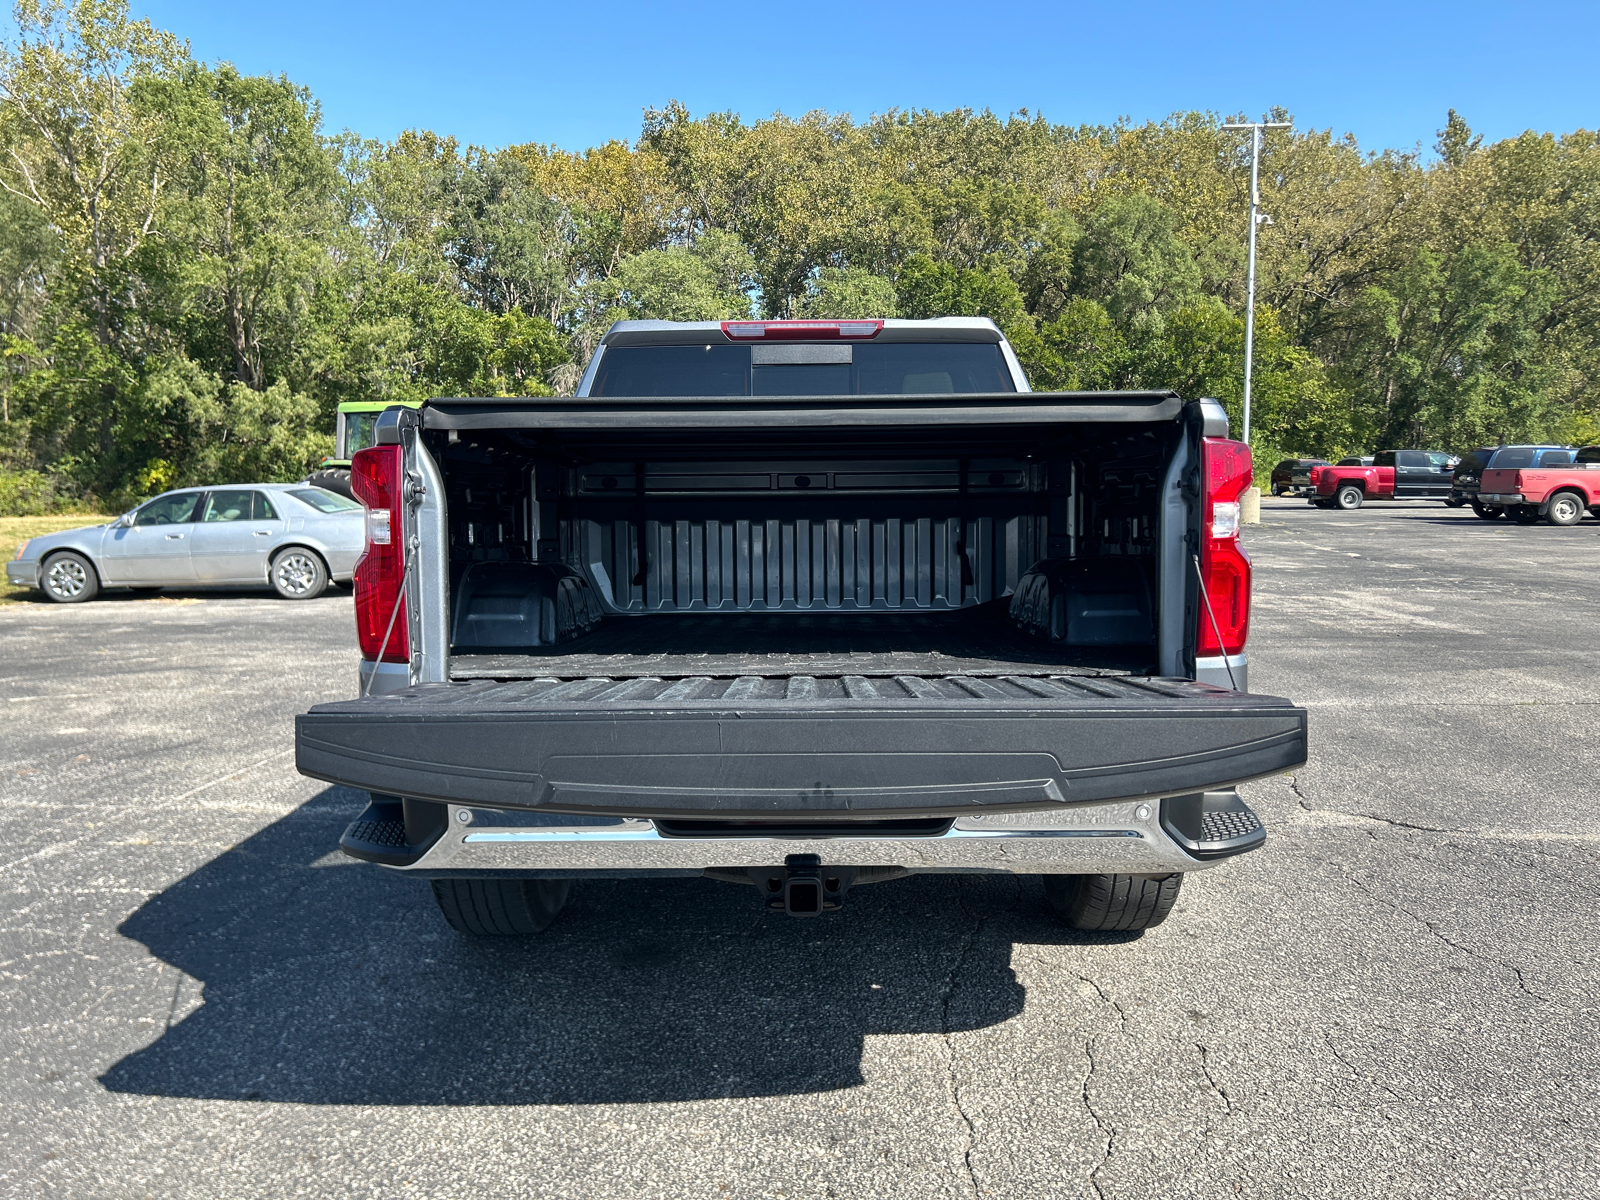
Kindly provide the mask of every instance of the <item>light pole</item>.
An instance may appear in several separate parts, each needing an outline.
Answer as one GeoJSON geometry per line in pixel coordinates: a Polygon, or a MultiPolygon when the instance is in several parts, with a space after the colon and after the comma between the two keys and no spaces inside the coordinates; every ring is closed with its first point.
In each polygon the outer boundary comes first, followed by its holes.
{"type": "Polygon", "coordinates": [[[1266,218],[1259,211],[1259,160],[1261,149],[1261,134],[1263,129],[1285,129],[1293,127],[1291,122],[1237,122],[1222,124],[1223,130],[1237,130],[1248,129],[1252,131],[1250,208],[1248,247],[1246,334],[1244,357],[1242,439],[1246,443],[1250,441],[1255,286],[1256,278],[1256,254],[1258,225],[1266,218]]]}

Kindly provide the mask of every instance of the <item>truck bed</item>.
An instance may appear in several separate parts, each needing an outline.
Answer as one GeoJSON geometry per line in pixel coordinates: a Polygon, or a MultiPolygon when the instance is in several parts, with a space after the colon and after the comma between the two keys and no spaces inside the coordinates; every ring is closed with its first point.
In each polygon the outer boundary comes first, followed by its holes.
{"type": "Polygon", "coordinates": [[[620,679],[652,677],[732,676],[949,675],[992,676],[1043,674],[1091,675],[1149,673],[1154,669],[1152,647],[1093,647],[1052,644],[1022,633],[1005,618],[1003,603],[959,611],[924,614],[707,614],[609,618],[593,633],[559,646],[510,654],[456,654],[451,661],[452,680],[609,677],[620,679]]]}

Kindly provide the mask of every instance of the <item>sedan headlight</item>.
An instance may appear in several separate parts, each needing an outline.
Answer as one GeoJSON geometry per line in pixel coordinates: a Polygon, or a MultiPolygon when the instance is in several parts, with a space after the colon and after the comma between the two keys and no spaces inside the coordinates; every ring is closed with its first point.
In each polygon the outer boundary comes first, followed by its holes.
{"type": "Polygon", "coordinates": [[[18,546],[13,558],[13,561],[22,559],[27,549],[30,540],[26,539],[18,546]]]}

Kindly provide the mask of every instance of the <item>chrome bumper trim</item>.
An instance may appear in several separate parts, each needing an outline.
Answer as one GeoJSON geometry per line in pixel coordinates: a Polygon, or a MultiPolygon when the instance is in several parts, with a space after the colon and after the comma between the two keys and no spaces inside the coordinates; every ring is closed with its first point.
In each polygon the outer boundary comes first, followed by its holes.
{"type": "Polygon", "coordinates": [[[450,805],[446,833],[414,865],[386,869],[427,877],[468,877],[480,873],[523,876],[622,877],[645,875],[699,876],[707,869],[784,865],[789,855],[815,855],[834,866],[897,866],[913,873],[979,872],[1028,874],[1155,873],[1200,870],[1215,864],[1190,858],[1160,826],[1159,802],[1116,802],[1054,811],[960,817],[952,829],[940,836],[877,836],[665,837],[648,821],[629,819],[604,828],[593,825],[506,827],[523,815],[450,805]]]}

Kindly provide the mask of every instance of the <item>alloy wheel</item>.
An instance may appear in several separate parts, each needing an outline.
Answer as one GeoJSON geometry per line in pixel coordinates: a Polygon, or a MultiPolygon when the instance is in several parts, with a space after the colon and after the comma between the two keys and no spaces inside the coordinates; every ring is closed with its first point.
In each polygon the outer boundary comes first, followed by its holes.
{"type": "Polygon", "coordinates": [[[308,593],[316,584],[319,576],[319,566],[305,553],[290,553],[280,557],[274,565],[275,583],[284,594],[297,596],[308,593]]]}
{"type": "Polygon", "coordinates": [[[45,585],[54,596],[64,600],[74,600],[83,594],[88,585],[88,576],[83,564],[72,558],[62,558],[51,563],[47,569],[45,585]]]}

